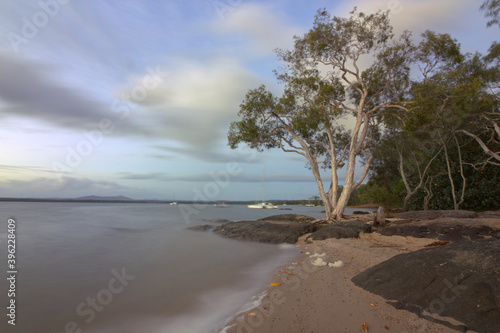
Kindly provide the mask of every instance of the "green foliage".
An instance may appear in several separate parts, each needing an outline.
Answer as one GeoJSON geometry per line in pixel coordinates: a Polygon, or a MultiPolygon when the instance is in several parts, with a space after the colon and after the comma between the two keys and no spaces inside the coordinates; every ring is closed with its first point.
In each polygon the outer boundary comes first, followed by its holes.
{"type": "MultiPolygon", "coordinates": [[[[484,60],[490,63],[496,62],[497,67],[499,65],[500,61],[500,43],[496,42],[493,42],[493,43],[489,49],[488,52],[487,56],[485,56],[484,60]]],[[[498,73],[498,67],[496,69],[498,73]]]]}
{"type": "Polygon", "coordinates": [[[486,11],[485,16],[490,18],[490,21],[487,23],[488,27],[492,26],[492,25],[496,24],[500,25],[500,0],[485,0],[480,9],[486,11]]]}
{"type": "MultiPolygon", "coordinates": [[[[459,207],[461,209],[477,211],[496,210],[500,209],[500,186],[496,185],[500,183],[500,168],[492,165],[487,165],[479,170],[468,164],[463,167],[467,183],[464,203],[459,207]]],[[[439,176],[434,177],[429,189],[423,189],[413,197],[410,205],[410,209],[419,210],[423,209],[423,203],[424,197],[428,194],[428,190],[432,191],[433,195],[429,203],[429,209],[453,209],[453,200],[451,194],[451,188],[447,173],[439,176]]],[[[466,138],[461,138],[462,149],[462,153],[464,161],[471,164],[482,162],[482,155],[477,146],[466,138]]],[[[456,148],[453,144],[450,144],[449,149],[451,160],[451,168],[454,182],[460,185],[462,181],[456,148]]],[[[440,156],[436,162],[436,168],[440,170],[446,169],[446,162],[444,156],[440,156]]]]}
{"type": "MultiPolygon", "coordinates": [[[[316,178],[320,195],[327,210],[337,213],[338,185],[332,178],[327,194],[318,170],[320,166],[336,170],[342,168],[347,160],[347,168],[353,172],[355,162],[361,159],[369,164],[374,156],[370,179],[367,184],[354,188],[363,181],[363,177],[354,185],[352,172],[341,200],[346,203],[345,194],[351,193],[350,204],[374,203],[389,207],[399,207],[413,195],[410,208],[422,210],[425,197],[433,193],[428,209],[454,209],[451,187],[455,184],[455,193],[460,193],[463,182],[457,150],[454,141],[457,136],[462,149],[463,171],[466,181],[465,200],[460,208],[478,210],[500,208],[498,185],[494,190],[486,190],[500,180],[498,166],[489,165],[478,171],[471,165],[485,161],[485,155],[480,146],[464,134],[475,133],[497,151],[492,120],[498,120],[500,69],[500,45],[494,42],[485,58],[478,54],[461,54],[459,43],[449,35],[427,31],[422,34],[420,42],[414,43],[410,32],[404,32],[398,39],[394,38],[387,13],[364,14],[355,8],[349,18],[334,17],[324,10],[318,10],[312,29],[302,37],[296,37],[293,50],[278,50],[277,54],[283,65],[281,70],[275,72],[278,81],[284,84],[283,94],[277,97],[264,86],[248,91],[240,107],[240,120],[232,123],[228,135],[228,145],[234,149],[242,142],[257,150],[280,148],[286,152],[295,152],[305,157],[316,178]],[[365,54],[373,54],[375,62],[363,72],[356,62],[365,54]],[[339,122],[349,116],[356,117],[356,127],[351,131],[346,130],[339,122]],[[450,167],[453,183],[449,180],[445,151],[452,162],[450,167]]],[[[487,0],[481,7],[492,20],[489,25],[498,23],[499,0],[487,0]]]]}
{"type": "Polygon", "coordinates": [[[349,205],[355,206],[365,204],[376,204],[382,206],[386,208],[396,208],[401,207],[402,199],[400,188],[397,187],[397,183],[395,186],[391,187],[384,183],[375,181],[372,178],[368,183],[360,186],[352,193],[350,198],[349,205]]]}
{"type": "Polygon", "coordinates": [[[392,32],[392,27],[389,22],[388,13],[379,13],[367,15],[355,9],[351,12],[350,18],[333,17],[324,9],[318,11],[315,20],[314,28],[305,36],[304,40],[308,45],[310,50],[315,53],[324,55],[326,57],[334,57],[338,55],[343,57],[348,56],[354,57],[360,49],[362,54],[368,53],[373,49],[378,48],[393,37],[392,32]]]}

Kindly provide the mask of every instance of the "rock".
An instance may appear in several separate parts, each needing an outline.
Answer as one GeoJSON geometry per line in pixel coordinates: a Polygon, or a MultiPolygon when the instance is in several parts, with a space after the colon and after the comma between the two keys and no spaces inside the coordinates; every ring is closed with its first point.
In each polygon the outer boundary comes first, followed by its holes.
{"type": "Polygon", "coordinates": [[[486,212],[482,212],[478,213],[478,218],[491,218],[500,219],[500,211],[484,211],[486,212]]]}
{"type": "Polygon", "coordinates": [[[213,231],[215,228],[215,226],[211,225],[199,225],[197,226],[189,227],[188,229],[192,230],[201,231],[213,231]]]}
{"type": "Polygon", "coordinates": [[[472,211],[458,210],[429,210],[425,211],[410,211],[399,214],[395,217],[405,219],[412,219],[427,220],[445,217],[454,218],[473,218],[477,217],[477,213],[472,211]]]}
{"type": "Polygon", "coordinates": [[[386,227],[378,231],[381,235],[392,236],[392,235],[432,238],[442,240],[448,240],[452,241],[477,239],[486,238],[500,238],[500,219],[485,219],[477,218],[473,219],[467,218],[437,218],[429,221],[406,222],[386,227]]]}
{"type": "Polygon", "coordinates": [[[465,329],[487,333],[500,333],[500,239],[481,239],[483,240],[463,241],[424,249],[410,253],[398,255],[359,274],[352,279],[355,284],[369,291],[382,296],[388,300],[396,302],[392,304],[416,313],[424,318],[439,322],[455,329],[464,329],[463,325],[449,322],[446,317],[452,318],[466,325],[465,329]]]}
{"type": "Polygon", "coordinates": [[[318,231],[314,232],[310,237],[314,240],[322,240],[330,238],[334,238],[338,239],[343,238],[359,238],[359,234],[362,232],[367,233],[371,232],[371,227],[364,222],[356,221],[351,221],[349,222],[340,222],[323,226],[320,227],[318,231]]]}
{"type": "Polygon", "coordinates": [[[216,223],[226,223],[233,222],[233,221],[226,219],[215,219],[213,220],[207,219],[202,220],[204,221],[216,223]]]}
{"type": "Polygon", "coordinates": [[[312,224],[294,222],[288,223],[272,223],[256,221],[246,221],[244,222],[237,222],[229,223],[219,226],[214,229],[215,232],[225,237],[236,239],[257,241],[258,242],[273,243],[277,244],[282,243],[289,243],[293,244],[297,242],[299,237],[307,233],[315,231],[316,227],[312,224]]]}
{"type": "Polygon", "coordinates": [[[313,218],[308,216],[297,214],[278,214],[280,215],[275,215],[267,217],[257,220],[258,221],[283,221],[294,222],[307,223],[311,222],[315,219],[313,218]]]}
{"type": "Polygon", "coordinates": [[[353,211],[353,213],[351,214],[356,215],[363,215],[370,214],[370,212],[362,211],[353,211]]]}
{"type": "Polygon", "coordinates": [[[281,243],[296,243],[302,235],[316,231],[317,227],[308,221],[315,220],[311,217],[295,214],[284,214],[273,216],[256,221],[230,222],[217,226],[210,225],[190,227],[189,229],[201,231],[212,231],[228,238],[278,244],[281,243]]]}

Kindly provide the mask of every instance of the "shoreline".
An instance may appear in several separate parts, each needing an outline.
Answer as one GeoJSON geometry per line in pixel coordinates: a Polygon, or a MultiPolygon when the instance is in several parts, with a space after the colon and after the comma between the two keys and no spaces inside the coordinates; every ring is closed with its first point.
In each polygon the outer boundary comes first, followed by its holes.
{"type": "Polygon", "coordinates": [[[280,266],[274,274],[267,279],[266,287],[261,290],[266,293],[260,303],[252,308],[236,314],[219,332],[226,333],[311,332],[318,333],[329,332],[413,332],[458,332],[454,329],[421,318],[411,312],[393,307],[382,297],[367,291],[355,285],[351,280],[355,275],[396,255],[418,250],[435,241],[434,239],[397,236],[385,236],[373,234],[363,234],[357,239],[329,239],[308,243],[304,241],[307,235],[302,236],[296,244],[301,250],[300,256],[284,266],[280,266]],[[315,254],[320,255],[324,253],[320,258],[325,262],[332,263],[342,261],[344,267],[315,266],[311,263],[319,258],[310,256],[315,254]],[[362,328],[365,322],[367,326],[367,331],[362,328]],[[271,283],[281,283],[272,286],[271,283]]]}

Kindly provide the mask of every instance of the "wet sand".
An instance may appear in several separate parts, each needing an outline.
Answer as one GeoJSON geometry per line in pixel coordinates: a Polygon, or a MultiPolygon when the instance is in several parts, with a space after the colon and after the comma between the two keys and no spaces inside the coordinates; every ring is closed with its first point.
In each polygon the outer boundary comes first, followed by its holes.
{"type": "Polygon", "coordinates": [[[240,312],[221,332],[229,333],[278,333],[283,332],[296,333],[368,332],[372,333],[383,332],[457,332],[451,328],[419,318],[417,315],[405,310],[399,310],[388,304],[386,300],[355,285],[351,280],[355,275],[396,255],[420,249],[436,240],[430,239],[395,236],[382,236],[376,233],[361,235],[361,239],[329,239],[308,244],[304,242],[305,236],[297,243],[303,253],[299,258],[280,268],[267,282],[266,294],[259,306],[240,312]],[[331,264],[342,260],[343,267],[330,267],[327,263],[331,264]],[[314,266],[312,262],[325,262],[327,266],[314,266]],[[315,254],[319,256],[310,257],[315,254]]]}

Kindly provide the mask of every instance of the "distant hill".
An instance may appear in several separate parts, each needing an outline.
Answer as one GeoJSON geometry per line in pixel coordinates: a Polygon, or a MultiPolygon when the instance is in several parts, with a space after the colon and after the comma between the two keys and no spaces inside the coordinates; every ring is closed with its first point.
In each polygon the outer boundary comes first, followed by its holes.
{"type": "Polygon", "coordinates": [[[85,196],[76,198],[73,200],[86,200],[105,201],[133,201],[133,199],[121,195],[119,196],[99,196],[91,195],[89,196],[85,196]]]}

